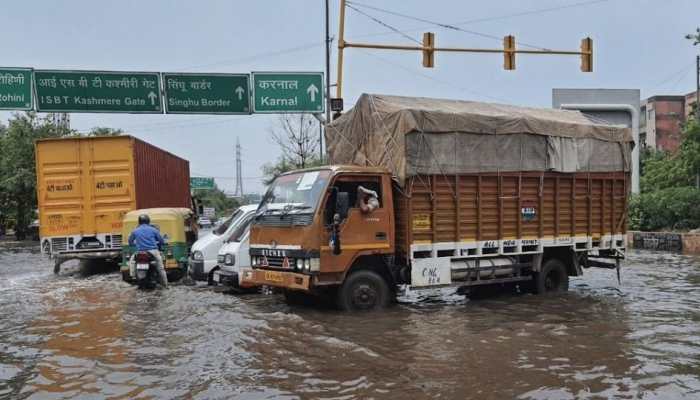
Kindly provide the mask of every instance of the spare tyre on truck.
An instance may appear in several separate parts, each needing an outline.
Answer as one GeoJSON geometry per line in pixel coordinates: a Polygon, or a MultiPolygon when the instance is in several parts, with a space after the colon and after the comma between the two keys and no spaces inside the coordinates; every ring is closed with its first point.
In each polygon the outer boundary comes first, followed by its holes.
{"type": "Polygon", "coordinates": [[[325,128],[330,166],[284,173],[270,185],[251,227],[250,252],[253,269],[245,273],[242,280],[250,284],[272,286],[309,295],[333,295],[342,310],[369,310],[388,306],[400,288],[418,289],[445,286],[473,287],[483,285],[521,283],[538,293],[567,291],[569,277],[582,275],[584,267],[618,268],[625,251],[627,203],[630,189],[630,156],[633,143],[630,129],[600,123],[577,111],[530,108],[477,102],[364,94],[353,108],[325,128]]]}

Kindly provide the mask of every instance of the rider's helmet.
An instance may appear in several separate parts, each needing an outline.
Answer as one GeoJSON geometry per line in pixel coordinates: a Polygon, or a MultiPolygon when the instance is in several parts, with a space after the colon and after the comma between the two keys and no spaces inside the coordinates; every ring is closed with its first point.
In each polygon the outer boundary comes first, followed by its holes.
{"type": "Polygon", "coordinates": [[[150,217],[146,214],[141,214],[140,216],[139,214],[138,221],[139,225],[148,224],[150,224],[150,217]]]}

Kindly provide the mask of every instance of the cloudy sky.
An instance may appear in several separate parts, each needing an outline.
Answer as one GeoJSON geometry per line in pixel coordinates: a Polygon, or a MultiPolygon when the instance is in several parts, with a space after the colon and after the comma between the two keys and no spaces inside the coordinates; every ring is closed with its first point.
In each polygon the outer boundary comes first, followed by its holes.
{"type": "MultiPolygon", "coordinates": [[[[420,54],[350,49],[346,51],[344,95],[347,108],[364,92],[475,100],[550,107],[552,87],[641,89],[643,97],[660,94],[681,94],[694,90],[694,57],[700,50],[682,37],[700,25],[700,0],[505,0],[477,1],[358,0],[347,12],[346,39],[350,41],[408,44],[420,39],[424,31],[435,32],[438,45],[469,47],[502,47],[502,36],[513,33],[520,46],[577,50],[582,37],[594,38],[595,60],[593,73],[580,73],[578,57],[546,56],[518,56],[516,71],[503,71],[501,55],[475,54],[437,54],[435,69],[421,68],[420,54]],[[431,22],[456,25],[460,30],[437,26],[431,22]]],[[[68,69],[179,72],[324,71],[324,0],[192,1],[156,0],[96,1],[92,0],[40,1],[7,1],[0,12],[0,65],[44,69],[68,69]]],[[[72,114],[71,127],[83,131],[99,125],[118,128],[190,160],[192,176],[217,176],[217,183],[226,190],[233,190],[235,141],[239,137],[243,150],[244,189],[248,192],[261,192],[260,165],[273,161],[280,153],[270,139],[269,129],[276,122],[273,115],[231,116],[177,115],[72,114]]],[[[338,0],[331,0],[331,33],[337,35],[338,0]]],[[[334,47],[331,80],[335,81],[335,51],[334,47]]],[[[0,111],[0,120],[8,120],[10,113],[0,111]]]]}

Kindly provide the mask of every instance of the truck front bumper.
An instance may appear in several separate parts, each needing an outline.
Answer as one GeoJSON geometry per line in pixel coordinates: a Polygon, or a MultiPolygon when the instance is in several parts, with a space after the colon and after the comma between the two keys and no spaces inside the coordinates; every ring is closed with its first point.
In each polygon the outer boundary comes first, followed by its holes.
{"type": "Polygon", "coordinates": [[[240,280],[241,286],[245,287],[260,286],[264,285],[294,290],[310,291],[311,276],[298,273],[269,270],[255,269],[247,269],[242,272],[242,276],[240,280]]]}

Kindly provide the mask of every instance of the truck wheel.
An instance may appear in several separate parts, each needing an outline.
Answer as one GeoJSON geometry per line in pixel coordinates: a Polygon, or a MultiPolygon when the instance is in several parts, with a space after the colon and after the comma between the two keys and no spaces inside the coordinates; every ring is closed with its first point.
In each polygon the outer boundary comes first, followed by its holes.
{"type": "Polygon", "coordinates": [[[122,276],[122,281],[130,283],[131,281],[131,276],[129,271],[123,271],[121,272],[122,276]]]}
{"type": "Polygon", "coordinates": [[[337,303],[340,309],[346,311],[369,311],[389,306],[391,293],[385,280],[375,272],[366,270],[362,270],[353,273],[347,278],[337,293],[337,303]]]}
{"type": "Polygon", "coordinates": [[[554,258],[545,262],[540,271],[533,274],[533,289],[536,294],[541,294],[549,292],[563,292],[568,290],[569,284],[569,277],[565,264],[559,260],[554,258]]]}
{"type": "Polygon", "coordinates": [[[60,272],[61,263],[63,263],[58,259],[57,258],[54,262],[54,271],[53,269],[54,274],[58,275],[60,272]]]}

